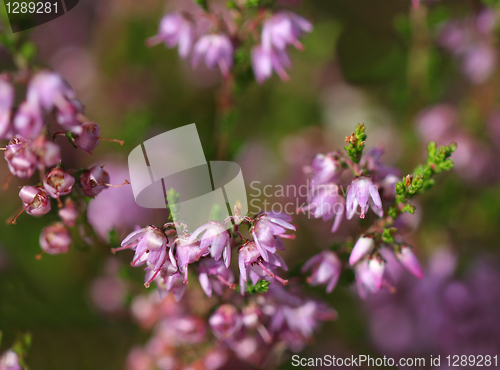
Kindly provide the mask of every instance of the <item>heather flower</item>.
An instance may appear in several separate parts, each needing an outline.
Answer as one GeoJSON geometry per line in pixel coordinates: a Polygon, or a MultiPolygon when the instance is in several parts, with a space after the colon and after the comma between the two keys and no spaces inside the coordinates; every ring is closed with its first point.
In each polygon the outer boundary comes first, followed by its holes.
{"type": "Polygon", "coordinates": [[[352,266],[359,262],[362,258],[366,256],[373,250],[374,246],[374,239],[367,237],[360,237],[353,248],[349,258],[349,264],[352,266]]]}
{"type": "Polygon", "coordinates": [[[368,296],[368,293],[377,293],[380,289],[380,287],[377,287],[375,279],[373,274],[370,268],[368,259],[364,259],[354,266],[356,280],[356,286],[358,290],[358,294],[364,299],[368,296]]]}
{"type": "Polygon", "coordinates": [[[423,278],[423,271],[421,266],[417,258],[410,247],[406,246],[402,246],[396,250],[395,254],[398,261],[410,272],[416,277],[420,279],[423,278]]]}
{"type": "Polygon", "coordinates": [[[27,100],[31,103],[36,104],[48,111],[57,106],[64,100],[68,98],[74,98],[75,95],[73,91],[56,72],[42,71],[36,74],[31,80],[28,87],[27,96],[27,100]]]}
{"type": "Polygon", "coordinates": [[[287,229],[295,231],[297,228],[288,222],[292,219],[288,216],[269,213],[260,215],[252,228],[251,232],[255,242],[255,245],[259,253],[265,261],[269,261],[269,257],[268,252],[275,253],[277,249],[277,245],[276,243],[277,237],[290,237],[285,234],[287,229]]]}
{"type": "Polygon", "coordinates": [[[185,292],[186,288],[185,277],[181,274],[179,272],[175,272],[175,273],[171,275],[167,275],[163,280],[162,284],[165,288],[165,290],[160,290],[160,296],[162,296],[166,293],[163,292],[171,292],[173,295],[176,302],[179,302],[182,298],[185,292]]]}
{"type": "Polygon", "coordinates": [[[113,250],[113,252],[125,249],[132,249],[136,252],[130,266],[138,266],[147,263],[147,265],[153,272],[153,276],[148,280],[153,282],[167,258],[167,252],[168,240],[163,231],[153,226],[147,226],[147,227],[137,230],[129,234],[121,243],[121,247],[113,250]]]}
{"type": "Polygon", "coordinates": [[[480,44],[467,51],[463,57],[462,68],[465,75],[475,84],[482,84],[490,77],[495,69],[497,61],[496,50],[487,44],[480,44]]]}
{"type": "Polygon", "coordinates": [[[342,263],[335,253],[330,251],[324,251],[314,256],[305,263],[301,270],[302,274],[308,270],[312,270],[312,275],[307,278],[307,282],[313,286],[326,284],[326,292],[331,293],[337,284],[342,268],[342,263]]]}
{"type": "Polygon", "coordinates": [[[234,280],[234,276],[231,270],[225,266],[222,261],[215,261],[210,258],[204,258],[200,260],[198,267],[198,277],[202,288],[207,296],[211,297],[213,290],[217,295],[222,296],[224,284],[225,285],[233,289],[235,288],[234,280]]]}
{"type": "Polygon", "coordinates": [[[14,101],[14,88],[4,75],[0,75],[0,139],[8,138],[11,134],[11,124],[10,126],[11,111],[14,101]]]}
{"type": "Polygon", "coordinates": [[[334,184],[328,184],[326,185],[319,185],[316,190],[311,202],[309,205],[298,209],[298,211],[306,212],[307,211],[312,212],[312,215],[316,218],[322,217],[324,221],[330,220],[331,218],[335,217],[331,232],[337,232],[343,217],[345,200],[339,193],[339,187],[334,184]]]}
{"type": "Polygon", "coordinates": [[[368,263],[369,270],[372,276],[373,282],[376,289],[379,290],[381,289],[383,283],[383,279],[385,267],[385,261],[378,255],[370,259],[368,263]]]}
{"type": "Polygon", "coordinates": [[[261,45],[257,45],[252,48],[251,56],[252,62],[252,66],[256,80],[260,84],[271,77],[273,69],[283,81],[288,81],[289,77],[286,71],[286,69],[291,67],[291,62],[285,50],[267,49],[261,45]]]}
{"type": "Polygon", "coordinates": [[[27,179],[31,177],[35,171],[38,164],[38,159],[28,146],[30,141],[19,135],[12,139],[6,147],[5,156],[10,172],[15,176],[20,178],[27,179]]]}
{"type": "Polygon", "coordinates": [[[237,310],[232,304],[223,304],[210,316],[209,320],[209,324],[212,331],[216,337],[221,339],[225,339],[231,336],[238,331],[241,327],[242,323],[241,314],[237,310]]]}
{"type": "Polygon", "coordinates": [[[173,265],[179,268],[179,272],[184,273],[184,283],[187,283],[188,275],[188,265],[192,263],[197,262],[201,257],[205,256],[209,253],[208,246],[202,248],[198,242],[192,242],[189,237],[185,236],[178,236],[174,244],[170,249],[169,254],[170,260],[173,265]],[[174,249],[175,251],[175,257],[174,254],[174,249]]]}
{"type": "Polygon", "coordinates": [[[100,136],[100,127],[96,123],[92,122],[87,122],[83,124],[76,127],[71,131],[73,142],[77,147],[86,152],[90,154],[95,149],[99,142],[100,136]]]}
{"type": "Polygon", "coordinates": [[[14,118],[14,127],[16,131],[21,135],[29,139],[33,139],[41,133],[44,126],[43,116],[41,111],[38,105],[29,101],[25,101],[20,105],[14,118]]]}
{"type": "Polygon", "coordinates": [[[61,219],[64,223],[66,226],[71,227],[75,226],[75,223],[78,216],[78,211],[76,203],[70,198],[66,198],[64,208],[60,209],[58,213],[61,219]]]}
{"type": "Polygon", "coordinates": [[[56,199],[67,194],[71,193],[75,180],[70,174],[59,167],[55,167],[49,172],[45,176],[43,180],[44,187],[50,196],[56,199]]]}
{"type": "Polygon", "coordinates": [[[30,149],[38,158],[38,167],[40,171],[46,168],[52,167],[58,164],[61,160],[60,146],[49,140],[44,136],[39,136],[30,143],[30,149]]]}
{"type": "Polygon", "coordinates": [[[83,106],[81,102],[77,99],[68,99],[63,101],[58,107],[56,114],[56,119],[59,124],[66,129],[69,130],[75,129],[77,127],[81,124],[81,119],[79,118],[79,114],[83,113],[83,106]]]}
{"type": "Polygon", "coordinates": [[[383,216],[382,202],[378,191],[378,187],[374,185],[371,179],[366,177],[361,177],[354,179],[348,189],[346,204],[347,219],[351,219],[356,211],[359,204],[361,211],[360,218],[364,218],[370,206],[379,217],[383,216]]]}
{"type": "Polygon", "coordinates": [[[336,179],[338,175],[342,170],[342,167],[338,158],[338,153],[335,152],[324,155],[325,154],[317,154],[313,160],[310,167],[307,167],[307,170],[310,170],[315,173],[311,181],[311,186],[313,187],[319,185],[325,184],[336,179]]]}
{"type": "Polygon", "coordinates": [[[10,349],[0,355],[0,370],[23,370],[20,364],[19,363],[19,358],[17,354],[17,353],[10,349]]]}
{"type": "Polygon", "coordinates": [[[211,255],[217,262],[222,257],[226,267],[229,267],[231,258],[231,238],[229,233],[221,223],[216,221],[211,221],[203,225],[196,229],[189,238],[189,242],[194,242],[201,234],[200,243],[201,250],[206,250],[209,246],[211,255]]]}
{"type": "Polygon", "coordinates": [[[361,159],[360,164],[361,167],[366,167],[373,175],[373,181],[378,181],[390,175],[400,176],[400,172],[397,168],[390,166],[384,165],[380,160],[385,151],[381,148],[373,148],[366,153],[361,159]]]}
{"type": "Polygon", "coordinates": [[[210,68],[214,68],[218,66],[224,76],[228,76],[229,72],[233,65],[233,54],[234,50],[231,41],[228,36],[221,34],[212,34],[201,37],[194,46],[192,61],[192,64],[195,69],[199,65],[200,61],[204,58],[206,65],[210,68]]]}
{"type": "Polygon", "coordinates": [[[109,175],[103,168],[103,166],[93,166],[86,171],[82,173],[79,180],[81,185],[82,189],[86,196],[90,197],[94,197],[98,195],[102,190],[106,189],[109,185],[110,179],[109,175]]]}
{"type": "Polygon", "coordinates": [[[40,236],[40,244],[42,249],[45,253],[52,254],[67,253],[71,242],[71,237],[69,231],[62,222],[58,222],[54,224],[43,229],[40,236]]]}
{"type": "Polygon", "coordinates": [[[51,210],[51,205],[49,195],[42,187],[29,186],[25,186],[19,191],[19,196],[24,206],[27,213],[34,216],[39,216],[43,215],[47,213],[51,210]]]}
{"type": "Polygon", "coordinates": [[[178,45],[179,49],[179,54],[181,58],[186,58],[192,49],[194,38],[194,28],[192,22],[187,19],[181,14],[176,13],[166,15],[161,19],[158,34],[148,40],[148,45],[154,45],[163,42],[167,47],[172,48],[178,45]]]}
{"type": "Polygon", "coordinates": [[[279,50],[284,50],[288,44],[294,45],[298,49],[303,49],[303,45],[298,40],[304,33],[313,31],[313,27],[310,22],[294,13],[289,11],[282,11],[276,13],[270,18],[263,23],[262,32],[262,41],[264,48],[268,49],[275,48],[279,50]]]}

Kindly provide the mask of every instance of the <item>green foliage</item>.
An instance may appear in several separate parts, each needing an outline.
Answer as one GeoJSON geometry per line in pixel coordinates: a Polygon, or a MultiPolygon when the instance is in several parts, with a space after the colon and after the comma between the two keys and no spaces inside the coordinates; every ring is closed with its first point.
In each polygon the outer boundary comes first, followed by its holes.
{"type": "Polygon", "coordinates": [[[389,244],[394,243],[394,236],[393,238],[394,233],[398,230],[395,228],[385,228],[382,233],[382,241],[389,244]]]}
{"type": "Polygon", "coordinates": [[[208,8],[208,1],[206,0],[195,0],[195,2],[201,6],[205,11],[206,11],[210,10],[208,8]]]}
{"type": "Polygon", "coordinates": [[[169,219],[173,221],[178,221],[180,207],[179,200],[179,193],[177,192],[172,188],[166,192],[167,196],[167,208],[170,212],[169,215],[169,219]]]}
{"type": "Polygon", "coordinates": [[[354,133],[346,138],[346,142],[348,141],[350,144],[344,147],[352,161],[358,164],[361,158],[367,136],[365,133],[366,126],[362,123],[357,125],[354,133]]]}
{"type": "MultiPolygon", "coordinates": [[[[252,285],[253,284],[248,284],[245,291],[248,294],[254,295],[255,294],[263,293],[267,292],[268,288],[269,288],[270,282],[265,280],[259,280],[256,284],[252,285]]],[[[240,287],[236,286],[235,290],[240,293],[240,287]]]]}

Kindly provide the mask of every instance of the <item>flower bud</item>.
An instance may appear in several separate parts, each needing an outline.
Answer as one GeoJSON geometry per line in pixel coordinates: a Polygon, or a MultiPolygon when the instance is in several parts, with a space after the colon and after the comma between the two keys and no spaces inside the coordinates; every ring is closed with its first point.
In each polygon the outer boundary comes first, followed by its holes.
{"type": "Polygon", "coordinates": [[[43,251],[49,254],[67,253],[68,250],[71,243],[71,237],[69,232],[62,222],[58,222],[50,226],[44,228],[40,236],[40,244],[43,251]]]}
{"type": "Polygon", "coordinates": [[[366,237],[360,237],[356,243],[353,249],[349,258],[349,263],[351,266],[355,264],[368,254],[370,253],[374,246],[374,241],[372,238],[366,237]]]}
{"type": "Polygon", "coordinates": [[[67,198],[65,202],[65,204],[64,208],[60,209],[59,212],[59,216],[66,226],[71,227],[75,226],[75,223],[78,216],[78,210],[76,204],[72,199],[68,198],[67,198]]]}
{"type": "Polygon", "coordinates": [[[396,257],[401,264],[411,273],[416,277],[420,279],[423,277],[423,271],[421,266],[417,258],[410,247],[406,246],[402,246],[400,250],[395,253],[396,257]]]}
{"type": "Polygon", "coordinates": [[[51,206],[50,199],[48,193],[41,187],[29,186],[25,186],[19,191],[19,196],[23,203],[26,208],[26,212],[31,215],[38,216],[43,215],[47,213],[51,210],[51,206]]]}
{"type": "Polygon", "coordinates": [[[95,149],[99,142],[100,134],[100,127],[96,123],[92,122],[87,122],[73,129],[71,132],[73,136],[75,145],[79,148],[86,152],[90,154],[95,149]]]}
{"type": "Polygon", "coordinates": [[[80,183],[84,192],[86,196],[90,197],[94,197],[98,195],[101,191],[107,188],[110,181],[109,174],[100,166],[93,166],[82,174],[80,178],[80,183]]]}
{"type": "Polygon", "coordinates": [[[240,315],[236,309],[232,304],[223,304],[215,311],[209,319],[209,324],[215,336],[219,338],[226,338],[236,332],[241,326],[242,321],[240,315]]]}
{"type": "Polygon", "coordinates": [[[383,282],[383,278],[385,267],[385,263],[380,256],[376,256],[369,261],[368,265],[373,281],[373,283],[376,289],[379,290],[381,289],[383,282]]]}
{"type": "Polygon", "coordinates": [[[55,198],[69,194],[72,190],[75,180],[71,175],[59,167],[55,167],[49,172],[45,176],[43,182],[45,188],[49,195],[55,198]]]}

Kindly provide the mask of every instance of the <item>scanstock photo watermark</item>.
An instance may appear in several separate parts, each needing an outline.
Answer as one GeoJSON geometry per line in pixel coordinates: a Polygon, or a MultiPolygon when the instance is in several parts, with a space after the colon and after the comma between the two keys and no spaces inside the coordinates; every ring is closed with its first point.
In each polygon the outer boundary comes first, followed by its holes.
{"type": "Polygon", "coordinates": [[[305,215],[309,218],[317,218],[321,215],[340,215],[344,213],[345,207],[345,201],[348,189],[338,185],[330,184],[313,186],[309,180],[305,184],[297,185],[292,184],[286,185],[276,185],[264,184],[259,181],[252,181],[249,185],[250,190],[249,197],[251,199],[249,203],[249,211],[254,214],[265,212],[285,213],[291,215],[300,213],[305,215]]]}
{"type": "Polygon", "coordinates": [[[446,367],[455,367],[459,368],[476,366],[481,367],[498,367],[498,356],[486,355],[453,355],[443,356],[439,355],[426,357],[401,358],[397,359],[385,356],[381,357],[373,357],[369,355],[353,355],[349,357],[338,357],[334,355],[325,355],[321,357],[302,357],[298,355],[293,355],[291,364],[295,367],[376,367],[383,367],[414,368],[420,368],[439,367],[442,365],[446,367]]]}

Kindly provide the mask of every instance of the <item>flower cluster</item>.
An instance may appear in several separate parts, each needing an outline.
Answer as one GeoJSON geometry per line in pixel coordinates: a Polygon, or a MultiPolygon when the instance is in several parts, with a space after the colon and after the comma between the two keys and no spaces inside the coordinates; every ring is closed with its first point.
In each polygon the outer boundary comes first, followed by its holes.
{"type": "MultiPolygon", "coordinates": [[[[311,183],[309,205],[298,210],[303,212],[308,211],[316,218],[327,220],[335,218],[331,232],[337,232],[345,213],[346,220],[351,220],[357,212],[364,223],[363,231],[352,248],[350,244],[342,248],[338,252],[351,251],[347,263],[354,269],[358,291],[361,297],[366,297],[368,293],[376,293],[384,286],[391,289],[390,279],[385,273],[387,254],[391,254],[416,277],[421,278],[423,274],[419,263],[411,248],[396,232],[395,222],[402,213],[414,213],[415,207],[409,203],[413,196],[432,187],[434,174],[451,169],[453,162],[449,157],[456,148],[456,143],[438,148],[434,142],[429,143],[427,164],[417,167],[414,173],[400,180],[397,169],[381,164],[380,159],[383,152],[380,148],[363,153],[366,137],[364,124],[359,124],[353,134],[347,137],[346,156],[339,152],[334,152],[324,155],[319,153],[305,171],[314,174],[311,183]],[[350,181],[345,198],[340,190],[346,178],[350,181]],[[372,221],[366,220],[370,208],[373,212],[372,221]],[[341,175],[349,169],[349,177],[341,175]]],[[[306,280],[312,285],[326,285],[328,294],[335,288],[343,269],[343,263],[334,251],[324,251],[309,260],[302,268],[303,274],[311,269],[311,276],[306,280]]]]}
{"type": "Polygon", "coordinates": [[[288,10],[280,10],[273,12],[265,1],[248,2],[244,5],[240,5],[235,1],[229,1],[232,11],[227,14],[220,14],[210,9],[206,3],[197,10],[202,13],[196,15],[182,12],[167,14],[161,19],[158,34],[148,40],[149,45],[163,43],[170,48],[178,46],[180,58],[191,58],[191,64],[194,69],[203,61],[210,68],[219,68],[223,76],[229,77],[234,66],[242,58],[235,58],[245,52],[244,45],[251,36],[254,41],[254,45],[251,50],[251,63],[254,75],[259,84],[271,77],[273,71],[284,81],[289,80],[286,70],[292,66],[287,50],[288,45],[294,46],[298,49],[304,49],[299,39],[304,33],[312,31],[313,27],[309,21],[288,10]],[[247,16],[248,10],[253,8],[258,8],[258,12],[245,22],[241,22],[241,18],[247,16]],[[262,30],[260,35],[257,31],[260,26],[262,30]]]}
{"type": "Polygon", "coordinates": [[[94,197],[109,185],[109,175],[100,165],[83,170],[74,170],[66,169],[61,160],[61,151],[55,140],[56,135],[65,135],[74,146],[90,154],[98,144],[100,137],[100,130],[97,124],[88,120],[83,114],[83,107],[72,88],[55,72],[43,70],[34,74],[28,81],[25,99],[16,107],[14,91],[16,82],[22,83],[16,74],[0,74],[0,139],[10,139],[4,150],[10,174],[4,185],[5,189],[11,176],[29,180],[38,169],[40,176],[40,183],[35,185],[27,185],[21,188],[19,196],[23,204],[22,211],[10,221],[14,224],[23,212],[33,216],[43,216],[52,210],[51,198],[58,202],[60,221],[44,229],[40,236],[40,244],[44,253],[55,254],[67,252],[72,240],[68,227],[74,227],[79,213],[80,201],[85,197],[94,197]],[[51,136],[47,122],[49,114],[53,114],[57,123],[63,130],[55,132],[51,136]]]}

